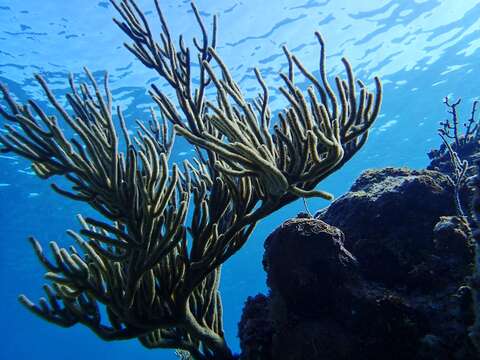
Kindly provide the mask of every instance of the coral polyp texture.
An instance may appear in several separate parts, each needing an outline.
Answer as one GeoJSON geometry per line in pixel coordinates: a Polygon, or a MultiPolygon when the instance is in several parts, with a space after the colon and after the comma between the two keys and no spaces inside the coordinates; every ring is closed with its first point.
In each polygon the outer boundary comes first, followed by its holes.
{"type": "Polygon", "coordinates": [[[315,188],[321,181],[344,165],[366,142],[369,130],[379,112],[383,92],[379,78],[374,79],[376,90],[372,94],[361,81],[355,79],[351,66],[345,58],[346,81],[337,76],[332,86],[327,76],[324,39],[317,33],[320,52],[319,79],[303,66],[300,60],[284,46],[288,67],[280,76],[285,84],[278,89],[288,102],[274,123],[269,101],[269,91],[259,69],[254,70],[260,91],[253,99],[243,93],[216,49],[217,20],[214,16],[211,33],[193,3],[192,8],[202,36],[189,47],[181,36],[174,40],[158,1],[154,1],[162,33],[155,37],[145,16],[134,1],[111,1],[120,16],[114,21],[132,42],[125,46],[147,67],[156,72],[176,97],[174,102],[158,85],[151,86],[150,95],[158,107],[151,112],[152,118],[137,124],[140,130],[134,135],[130,133],[121,109],[114,106],[106,75],[102,87],[87,69],[87,82],[77,85],[73,76],[69,77],[70,87],[65,102],[56,98],[43,76],[35,76],[55,112],[41,107],[34,99],[21,104],[2,86],[4,104],[0,112],[7,123],[5,134],[0,137],[3,152],[12,152],[30,161],[36,174],[44,180],[58,175],[71,183],[71,190],[52,184],[53,190],[70,199],[86,203],[99,213],[99,219],[79,216],[81,231],[66,231],[78,244],[67,249],[51,241],[51,258],[45,254],[38,240],[30,238],[36,254],[47,271],[46,276],[50,283],[44,287],[46,296],[35,303],[22,294],[19,299],[29,310],[46,320],[64,327],[83,324],[104,340],[138,339],[146,348],[174,348],[182,356],[197,359],[230,359],[234,357],[224,338],[221,299],[218,289],[222,264],[243,246],[259,221],[299,197],[319,197],[330,199],[330,195],[315,188]],[[169,162],[175,134],[184,137],[196,149],[196,158],[179,165],[169,162]],[[296,85],[296,75],[310,84],[305,91],[296,85]]]}

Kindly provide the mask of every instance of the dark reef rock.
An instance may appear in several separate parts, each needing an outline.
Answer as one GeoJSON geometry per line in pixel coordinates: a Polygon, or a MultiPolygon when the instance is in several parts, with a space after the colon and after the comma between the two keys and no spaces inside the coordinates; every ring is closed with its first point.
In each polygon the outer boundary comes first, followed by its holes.
{"type": "Polygon", "coordinates": [[[474,249],[469,228],[462,218],[456,217],[450,185],[445,175],[435,171],[386,168],[381,170],[370,170],[361,175],[349,192],[334,202],[315,218],[295,218],[284,223],[269,236],[265,243],[264,267],[267,273],[267,283],[271,290],[269,296],[259,295],[247,301],[239,328],[243,360],[363,360],[390,359],[407,360],[480,359],[468,337],[468,330],[474,319],[471,289],[467,285],[473,269],[474,249]]]}
{"type": "MultiPolygon", "coordinates": [[[[428,156],[431,161],[427,168],[429,170],[434,170],[439,171],[445,174],[452,175],[453,171],[453,168],[449,153],[444,143],[442,143],[439,149],[431,150],[428,154],[428,156]]],[[[458,147],[455,142],[451,143],[452,150],[456,152],[461,160],[465,160],[472,164],[478,160],[480,149],[480,145],[478,138],[467,141],[461,136],[458,147]]],[[[468,175],[473,175],[473,168],[468,175]]]]}
{"type": "MultiPolygon", "coordinates": [[[[452,150],[456,152],[458,156],[462,161],[466,161],[471,165],[477,163],[480,159],[480,142],[478,136],[468,138],[467,140],[462,134],[459,139],[458,146],[454,140],[450,145],[452,150]]],[[[455,180],[455,173],[450,154],[446,146],[443,142],[438,149],[431,150],[428,154],[431,163],[427,167],[428,170],[432,170],[439,171],[455,180]]],[[[469,213],[468,209],[472,201],[473,193],[471,186],[462,186],[459,192],[459,196],[464,212],[469,213]]],[[[474,166],[471,166],[467,169],[466,177],[471,177],[478,173],[478,168],[474,166]]]]}
{"type": "MultiPolygon", "coordinates": [[[[425,170],[418,171],[399,168],[387,168],[380,170],[367,170],[355,182],[348,193],[342,196],[334,202],[323,212],[318,215],[319,219],[339,228],[346,234],[346,248],[353,252],[362,266],[363,273],[368,279],[378,281],[388,286],[412,286],[418,282],[414,274],[434,251],[433,228],[441,216],[455,214],[454,204],[451,186],[446,176],[438,172],[425,170]]],[[[422,279],[418,285],[423,286],[426,279],[422,279]]],[[[432,273],[432,283],[436,276],[432,273]]]]}
{"type": "Polygon", "coordinates": [[[349,283],[356,280],[356,259],[343,247],[343,234],[340,230],[321,221],[310,219],[301,218],[287,221],[267,238],[265,243],[264,268],[267,273],[267,283],[273,294],[281,296],[287,307],[298,307],[299,312],[320,315],[331,310],[348,290],[344,289],[349,283]],[[313,298],[318,299],[313,303],[309,300],[313,298]],[[328,296],[323,295],[328,292],[328,296]]]}
{"type": "Polygon", "coordinates": [[[263,294],[259,294],[254,297],[248,297],[244,307],[242,316],[238,325],[240,341],[240,347],[242,351],[242,358],[247,359],[252,359],[273,360],[271,355],[272,327],[271,322],[268,316],[269,308],[269,298],[263,294]]]}

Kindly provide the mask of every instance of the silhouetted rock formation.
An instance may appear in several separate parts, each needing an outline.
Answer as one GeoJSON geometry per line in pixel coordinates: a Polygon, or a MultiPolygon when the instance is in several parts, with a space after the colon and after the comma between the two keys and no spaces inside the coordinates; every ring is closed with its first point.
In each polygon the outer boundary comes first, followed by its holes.
{"type": "MultiPolygon", "coordinates": [[[[455,210],[451,187],[445,175],[434,171],[423,170],[419,171],[395,168],[386,168],[381,170],[367,170],[356,180],[348,193],[340,197],[317,216],[322,220],[341,229],[346,234],[346,247],[352,251],[362,265],[362,271],[367,279],[381,282],[385,285],[406,286],[423,286],[425,274],[416,274],[417,269],[432,253],[434,249],[432,231],[440,216],[455,214],[455,210]],[[423,277],[417,281],[417,275],[423,277]]],[[[435,279],[437,274],[432,274],[432,283],[435,279]]]]}
{"type": "Polygon", "coordinates": [[[474,321],[471,291],[466,285],[473,269],[474,251],[468,227],[462,219],[451,215],[455,213],[450,185],[445,176],[436,171],[387,168],[380,170],[369,170],[362,174],[348,193],[341,197],[314,218],[295,218],[284,223],[269,236],[265,243],[264,266],[271,291],[269,296],[259,295],[248,300],[239,328],[243,360],[314,360],[436,359],[479,359],[466,333],[474,321]]]}

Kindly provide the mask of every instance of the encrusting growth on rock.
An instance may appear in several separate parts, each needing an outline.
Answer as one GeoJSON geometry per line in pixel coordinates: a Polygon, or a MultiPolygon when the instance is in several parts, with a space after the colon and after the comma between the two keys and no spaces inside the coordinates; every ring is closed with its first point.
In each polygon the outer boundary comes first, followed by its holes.
{"type": "Polygon", "coordinates": [[[34,172],[44,180],[59,175],[71,183],[70,191],[53,184],[52,188],[63,196],[87,203],[102,216],[102,220],[78,216],[83,230],[67,232],[79,244],[66,249],[51,241],[52,260],[48,259],[38,241],[31,237],[31,242],[51,284],[44,287],[46,295],[35,304],[22,294],[19,299],[28,309],[48,321],[67,328],[80,322],[105,340],[139,339],[147,348],[173,348],[196,359],[230,359],[234,356],[224,340],[221,299],[218,290],[221,265],[244,245],[258,221],[300,197],[318,196],[329,199],[331,195],[315,189],[316,185],[347,162],[365,144],[369,129],[379,114],[382,92],[379,79],[375,78],[376,93],[371,93],[361,81],[355,79],[351,66],[345,58],[346,81],[337,76],[332,87],[326,73],[324,39],[316,33],[320,48],[320,79],[316,78],[287,48],[283,49],[288,62],[288,72],[280,75],[285,84],[279,90],[289,103],[273,124],[269,103],[269,90],[259,70],[254,70],[261,92],[250,101],[242,91],[216,50],[216,17],[210,35],[196,7],[192,4],[193,12],[201,31],[201,39],[193,39],[193,47],[188,47],[182,36],[175,44],[158,0],[155,4],[161,27],[160,37],[154,37],[146,17],[133,0],[112,1],[120,16],[115,22],[131,41],[126,47],[147,67],[156,71],[176,97],[175,102],[158,86],[152,86],[150,93],[160,110],[161,121],[154,110],[148,125],[138,121],[139,131],[134,135],[130,134],[121,109],[114,106],[106,75],[102,89],[93,75],[86,69],[88,82],[77,85],[71,75],[66,107],[55,96],[42,76],[35,75],[55,113],[43,108],[34,99],[19,104],[3,85],[1,89],[6,105],[0,113],[7,122],[6,133],[0,137],[3,152],[13,152],[31,161],[34,172]],[[180,165],[168,164],[175,132],[196,147],[197,157],[180,165]],[[305,92],[294,83],[298,73],[310,84],[305,92]]]}

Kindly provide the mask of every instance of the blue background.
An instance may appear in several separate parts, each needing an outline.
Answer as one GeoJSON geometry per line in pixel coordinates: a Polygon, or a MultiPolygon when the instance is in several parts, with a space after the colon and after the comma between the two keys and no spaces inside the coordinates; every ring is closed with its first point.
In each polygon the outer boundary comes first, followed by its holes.
{"type": "MultiPolygon", "coordinates": [[[[348,56],[358,78],[371,85],[372,75],[379,75],[383,81],[385,95],[381,114],[364,149],[348,164],[318,187],[338,196],[345,192],[363,169],[390,166],[424,167],[428,162],[426,152],[440,144],[436,131],[439,122],[447,117],[442,101],[444,96],[462,97],[461,118],[466,120],[470,114],[471,102],[479,96],[480,52],[480,4],[474,0],[404,0],[388,1],[324,0],[270,0],[198,0],[196,4],[208,23],[213,13],[219,16],[219,52],[244,90],[251,93],[258,90],[251,67],[259,66],[272,92],[272,109],[279,110],[284,104],[276,89],[281,82],[277,72],[287,70],[281,47],[284,43],[312,70],[318,69],[318,47],[313,34],[318,29],[327,41],[327,68],[331,76],[343,73],[340,57],[348,56]]],[[[48,183],[34,177],[28,163],[10,153],[0,157],[0,359],[58,358],[79,359],[175,359],[171,351],[143,349],[137,341],[105,343],[81,326],[66,330],[49,324],[30,314],[17,301],[18,294],[24,293],[34,300],[40,296],[43,272],[26,240],[29,235],[35,235],[45,246],[51,239],[66,244],[65,228],[77,229],[75,213],[92,214],[85,205],[68,201],[53,193],[48,183]]],[[[68,71],[80,76],[83,66],[88,66],[98,77],[104,69],[109,71],[115,101],[125,109],[133,129],[134,118],[143,118],[150,102],[145,90],[151,82],[159,83],[155,73],[143,67],[122,45],[126,38],[110,19],[117,14],[107,1],[68,0],[0,0],[0,78],[21,101],[31,97],[41,100],[42,95],[32,77],[33,73],[43,73],[57,94],[61,95],[66,89],[68,71]]],[[[278,212],[261,223],[244,249],[224,266],[221,289],[223,298],[225,329],[230,345],[238,351],[237,325],[246,296],[265,291],[265,275],[261,266],[264,239],[279,223],[303,210],[303,203],[297,202],[278,212]]],[[[183,33],[188,40],[198,31],[188,1],[165,0],[161,2],[173,34],[183,33]]],[[[137,1],[158,30],[152,0],[137,1]]],[[[179,141],[172,158],[179,161],[191,154],[189,146],[179,141]]],[[[308,200],[309,208],[314,211],[327,205],[323,200],[308,200]]]]}

